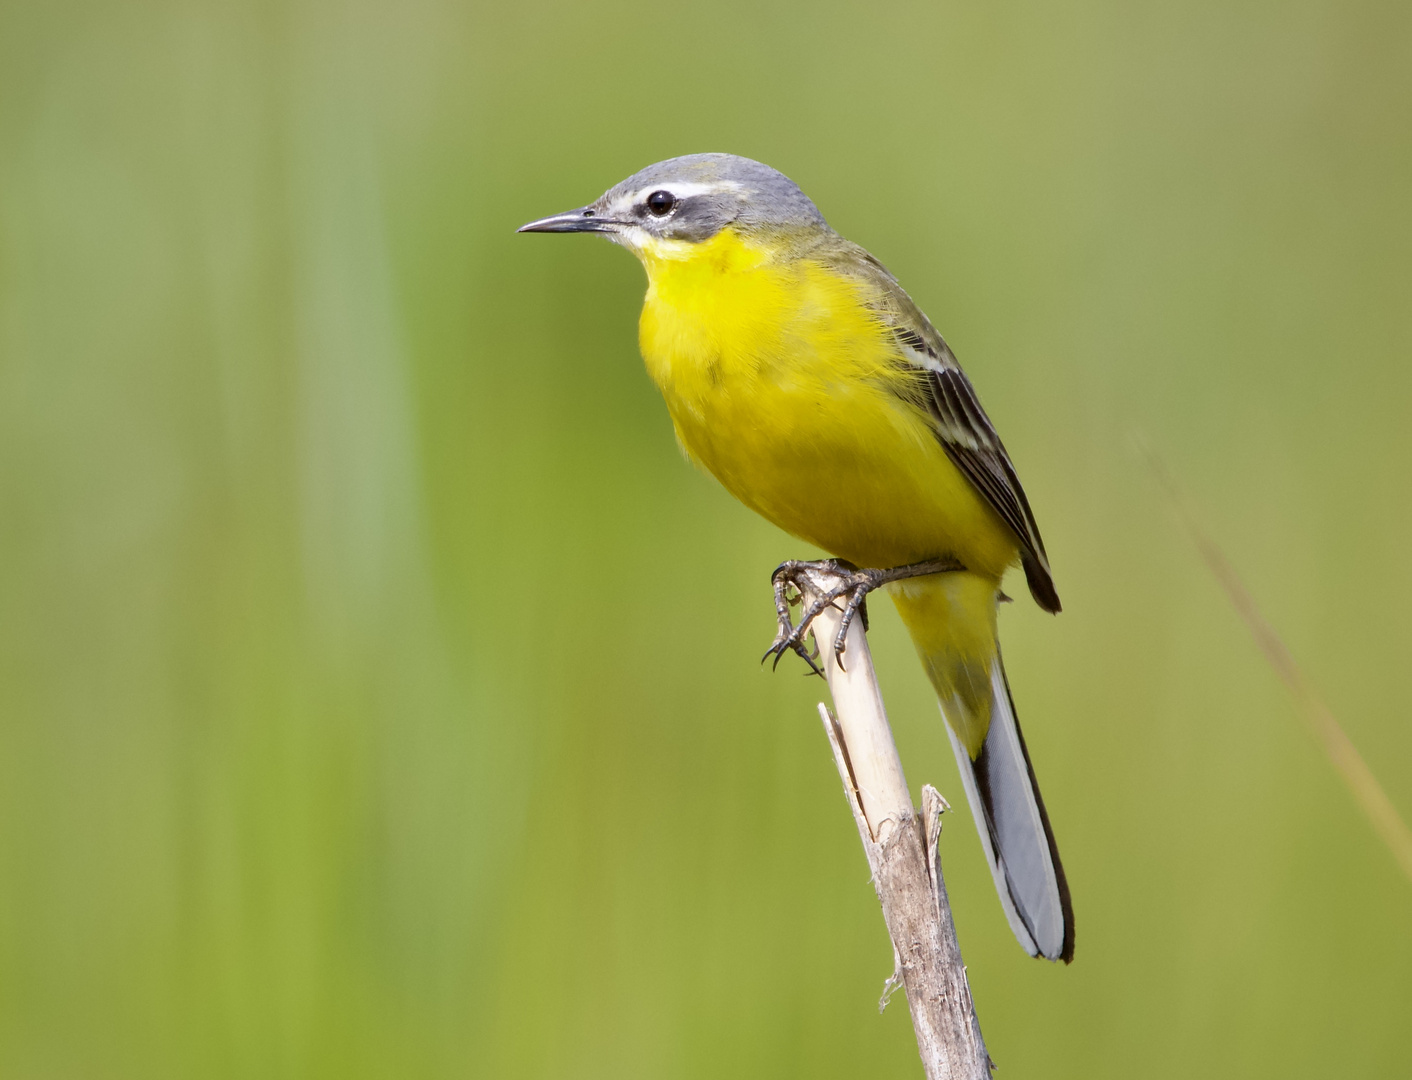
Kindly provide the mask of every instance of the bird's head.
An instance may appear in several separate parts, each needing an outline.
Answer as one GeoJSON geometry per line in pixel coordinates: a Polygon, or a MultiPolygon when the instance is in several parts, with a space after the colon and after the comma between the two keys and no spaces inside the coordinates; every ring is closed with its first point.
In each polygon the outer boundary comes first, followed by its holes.
{"type": "Polygon", "coordinates": [[[829,229],[820,212],[799,187],[780,172],[761,163],[731,154],[705,153],[674,158],[653,164],[614,186],[589,205],[522,225],[518,232],[589,232],[602,234],[647,259],[689,258],[704,244],[728,230],[747,242],[787,239],[829,229]]]}

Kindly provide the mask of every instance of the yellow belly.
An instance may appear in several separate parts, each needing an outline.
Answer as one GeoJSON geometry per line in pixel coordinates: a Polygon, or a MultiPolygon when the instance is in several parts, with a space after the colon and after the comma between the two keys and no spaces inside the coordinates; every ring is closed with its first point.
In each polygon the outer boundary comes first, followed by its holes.
{"type": "Polygon", "coordinates": [[[856,285],[810,260],[774,260],[725,231],[684,259],[644,257],[650,284],[640,324],[640,345],[649,372],[664,396],[683,448],[740,500],[788,532],[861,566],[894,566],[937,557],[955,557],[975,571],[998,579],[1018,555],[1014,536],[944,453],[926,416],[896,392],[906,378],[889,333],[865,305],[856,285]]]}

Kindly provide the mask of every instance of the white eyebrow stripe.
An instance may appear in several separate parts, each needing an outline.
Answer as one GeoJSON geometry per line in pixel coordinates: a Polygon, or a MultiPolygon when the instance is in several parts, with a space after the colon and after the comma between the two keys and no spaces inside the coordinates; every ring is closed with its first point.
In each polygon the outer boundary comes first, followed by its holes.
{"type": "Polygon", "coordinates": [[[727,192],[740,192],[744,190],[743,185],[735,181],[718,181],[710,183],[690,182],[680,182],[664,183],[642,188],[621,196],[607,209],[615,215],[630,209],[638,204],[650,193],[661,190],[669,191],[677,200],[699,195],[727,192]]]}
{"type": "Polygon", "coordinates": [[[709,183],[672,183],[644,189],[636,193],[639,198],[655,190],[666,190],[679,199],[698,195],[725,192],[740,192],[744,188],[739,182],[723,180],[709,183]]]}

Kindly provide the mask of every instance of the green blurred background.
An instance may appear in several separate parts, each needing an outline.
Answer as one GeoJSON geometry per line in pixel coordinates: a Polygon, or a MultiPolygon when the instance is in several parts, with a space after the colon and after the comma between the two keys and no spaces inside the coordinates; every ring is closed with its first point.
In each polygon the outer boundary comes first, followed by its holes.
{"type": "MultiPolygon", "coordinates": [[[[1133,443],[1139,431],[1159,450],[1404,814],[1412,816],[1412,493],[1412,6],[1387,2],[971,3],[862,5],[381,2],[0,4],[0,1076],[18,1078],[293,1077],[918,1077],[905,1003],[874,1007],[892,960],[864,861],[798,664],[757,665],[772,632],[768,571],[805,548],[756,519],[683,461],[634,348],[643,274],[629,255],[594,240],[513,235],[521,221],[580,204],[640,166],[673,154],[719,148],[768,160],[802,184],[837,228],[885,260],[949,337],[1011,447],[1045,532],[1067,611],[1050,619],[1024,599],[1003,613],[1008,666],[1077,899],[1078,959],[1067,969],[1028,960],[1009,935],[964,808],[946,822],[944,861],[981,1019],[1002,1077],[1403,1077],[1412,1072],[1412,888],[1374,837],[1177,524],[1133,443]]],[[[872,636],[909,777],[964,801],[935,708],[893,611],[881,604],[872,636]]]]}

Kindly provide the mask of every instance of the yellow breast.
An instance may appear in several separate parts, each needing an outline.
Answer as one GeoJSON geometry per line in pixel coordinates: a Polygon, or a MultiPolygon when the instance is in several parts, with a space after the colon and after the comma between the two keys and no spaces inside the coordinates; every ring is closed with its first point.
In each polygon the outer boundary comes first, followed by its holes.
{"type": "Polygon", "coordinates": [[[705,243],[663,245],[640,252],[650,280],[640,324],[640,346],[649,373],[664,395],[684,451],[716,476],[737,498],[785,530],[861,566],[889,566],[953,555],[974,569],[998,578],[1017,555],[1014,537],[944,453],[926,416],[899,393],[909,375],[892,337],[860,293],[861,286],[814,260],[792,257],[745,241],[728,229],[705,243]]]}

